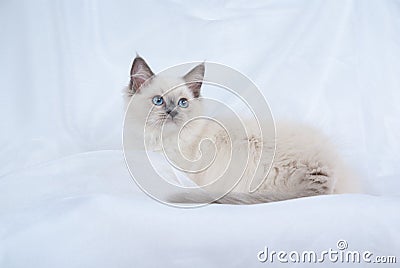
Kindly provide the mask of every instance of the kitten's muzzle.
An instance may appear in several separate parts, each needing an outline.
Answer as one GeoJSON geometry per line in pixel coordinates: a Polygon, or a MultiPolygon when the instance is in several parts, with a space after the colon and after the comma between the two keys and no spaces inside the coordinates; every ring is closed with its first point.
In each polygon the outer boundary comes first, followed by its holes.
{"type": "Polygon", "coordinates": [[[170,118],[174,118],[178,113],[177,111],[168,109],[167,108],[166,113],[172,117],[170,118]]]}

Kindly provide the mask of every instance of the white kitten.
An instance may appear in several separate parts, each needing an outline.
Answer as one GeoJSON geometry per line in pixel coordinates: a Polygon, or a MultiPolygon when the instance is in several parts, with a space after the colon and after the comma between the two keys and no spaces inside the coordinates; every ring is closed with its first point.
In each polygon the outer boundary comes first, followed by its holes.
{"type": "Polygon", "coordinates": [[[137,55],[132,65],[131,78],[126,97],[128,101],[134,96],[126,115],[126,123],[137,136],[132,135],[128,140],[133,148],[161,152],[167,155],[172,164],[185,171],[187,176],[206,191],[205,196],[190,193],[173,197],[170,201],[181,202],[206,202],[212,199],[219,203],[248,204],[274,201],[309,196],[335,193],[358,192],[358,184],[353,175],[349,172],[336,153],[333,146],[328,139],[313,129],[303,125],[284,122],[276,122],[276,137],[261,137],[258,127],[250,122],[245,122],[247,133],[237,127],[233,119],[223,120],[225,129],[211,121],[194,119],[203,115],[204,102],[200,95],[200,91],[205,71],[205,64],[199,64],[183,77],[166,77],[154,74],[143,59],[137,55]],[[252,187],[254,179],[260,182],[259,187],[252,187]],[[257,189],[253,193],[250,189],[257,189]]]}

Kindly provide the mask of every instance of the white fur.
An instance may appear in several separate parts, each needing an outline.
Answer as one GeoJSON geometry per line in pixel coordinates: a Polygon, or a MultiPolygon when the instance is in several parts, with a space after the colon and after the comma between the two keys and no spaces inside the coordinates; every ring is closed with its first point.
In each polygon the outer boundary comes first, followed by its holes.
{"type": "MultiPolygon", "coordinates": [[[[198,120],[184,126],[184,123],[193,118],[202,115],[203,108],[201,98],[194,98],[193,93],[186,85],[181,85],[185,82],[183,78],[153,76],[138,92],[134,94],[126,118],[126,127],[131,128],[132,135],[124,141],[136,143],[133,147],[143,149],[143,138],[145,139],[146,149],[166,153],[172,162],[185,170],[200,171],[196,173],[190,172],[186,173],[196,184],[203,187],[206,191],[206,195],[183,195],[172,197],[171,201],[182,202],[201,202],[215,196],[221,197],[230,190],[228,194],[215,201],[219,203],[248,204],[266,202],[316,195],[337,193],[358,192],[359,187],[355,178],[348,170],[337,154],[334,147],[327,138],[314,129],[300,124],[285,122],[276,123],[276,138],[267,136],[262,139],[258,128],[250,123],[246,123],[247,135],[234,126],[229,126],[230,119],[225,120],[228,134],[218,125],[207,120],[198,120]],[[167,99],[177,100],[183,97],[189,99],[189,108],[178,108],[178,115],[172,120],[163,113],[162,107],[155,107],[151,100],[156,95],[163,95],[167,99]],[[263,182],[254,194],[250,192],[253,175],[256,180],[263,182]],[[274,155],[275,141],[276,150],[274,155]]],[[[126,100],[130,100],[129,94],[126,100]]]]}

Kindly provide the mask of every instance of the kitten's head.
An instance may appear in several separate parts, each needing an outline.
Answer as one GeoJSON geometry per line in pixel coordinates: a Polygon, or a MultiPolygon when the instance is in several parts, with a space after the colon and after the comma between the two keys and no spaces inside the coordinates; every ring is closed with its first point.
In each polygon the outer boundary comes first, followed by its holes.
{"type": "Polygon", "coordinates": [[[128,112],[130,116],[138,118],[145,119],[146,126],[158,131],[163,127],[163,131],[178,131],[184,123],[202,113],[200,91],[205,72],[205,68],[204,64],[197,65],[185,75],[180,77],[170,77],[159,75],[155,75],[143,58],[137,56],[134,60],[131,68],[130,75],[131,79],[127,90],[128,96],[133,98],[131,105],[128,112]]]}

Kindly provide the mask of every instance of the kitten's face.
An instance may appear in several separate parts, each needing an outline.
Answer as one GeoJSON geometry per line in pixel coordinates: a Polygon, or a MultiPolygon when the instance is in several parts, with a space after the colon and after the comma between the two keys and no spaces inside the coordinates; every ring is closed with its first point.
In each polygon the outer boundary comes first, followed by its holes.
{"type": "Polygon", "coordinates": [[[201,82],[204,75],[204,65],[199,65],[183,77],[176,77],[176,78],[154,75],[142,58],[136,58],[133,64],[131,72],[131,81],[129,89],[133,99],[128,113],[135,118],[140,118],[141,122],[146,125],[146,130],[161,132],[168,135],[169,132],[179,131],[185,123],[193,118],[202,114],[202,109],[200,95],[201,82]]]}
{"type": "Polygon", "coordinates": [[[183,124],[192,118],[201,114],[201,100],[193,95],[193,93],[184,83],[186,82],[182,79],[177,79],[154,76],[148,84],[141,88],[141,90],[134,95],[134,102],[137,106],[133,108],[132,113],[140,113],[142,118],[146,118],[146,126],[152,129],[159,131],[163,128],[163,131],[169,132],[174,130],[179,131],[183,124]]]}

